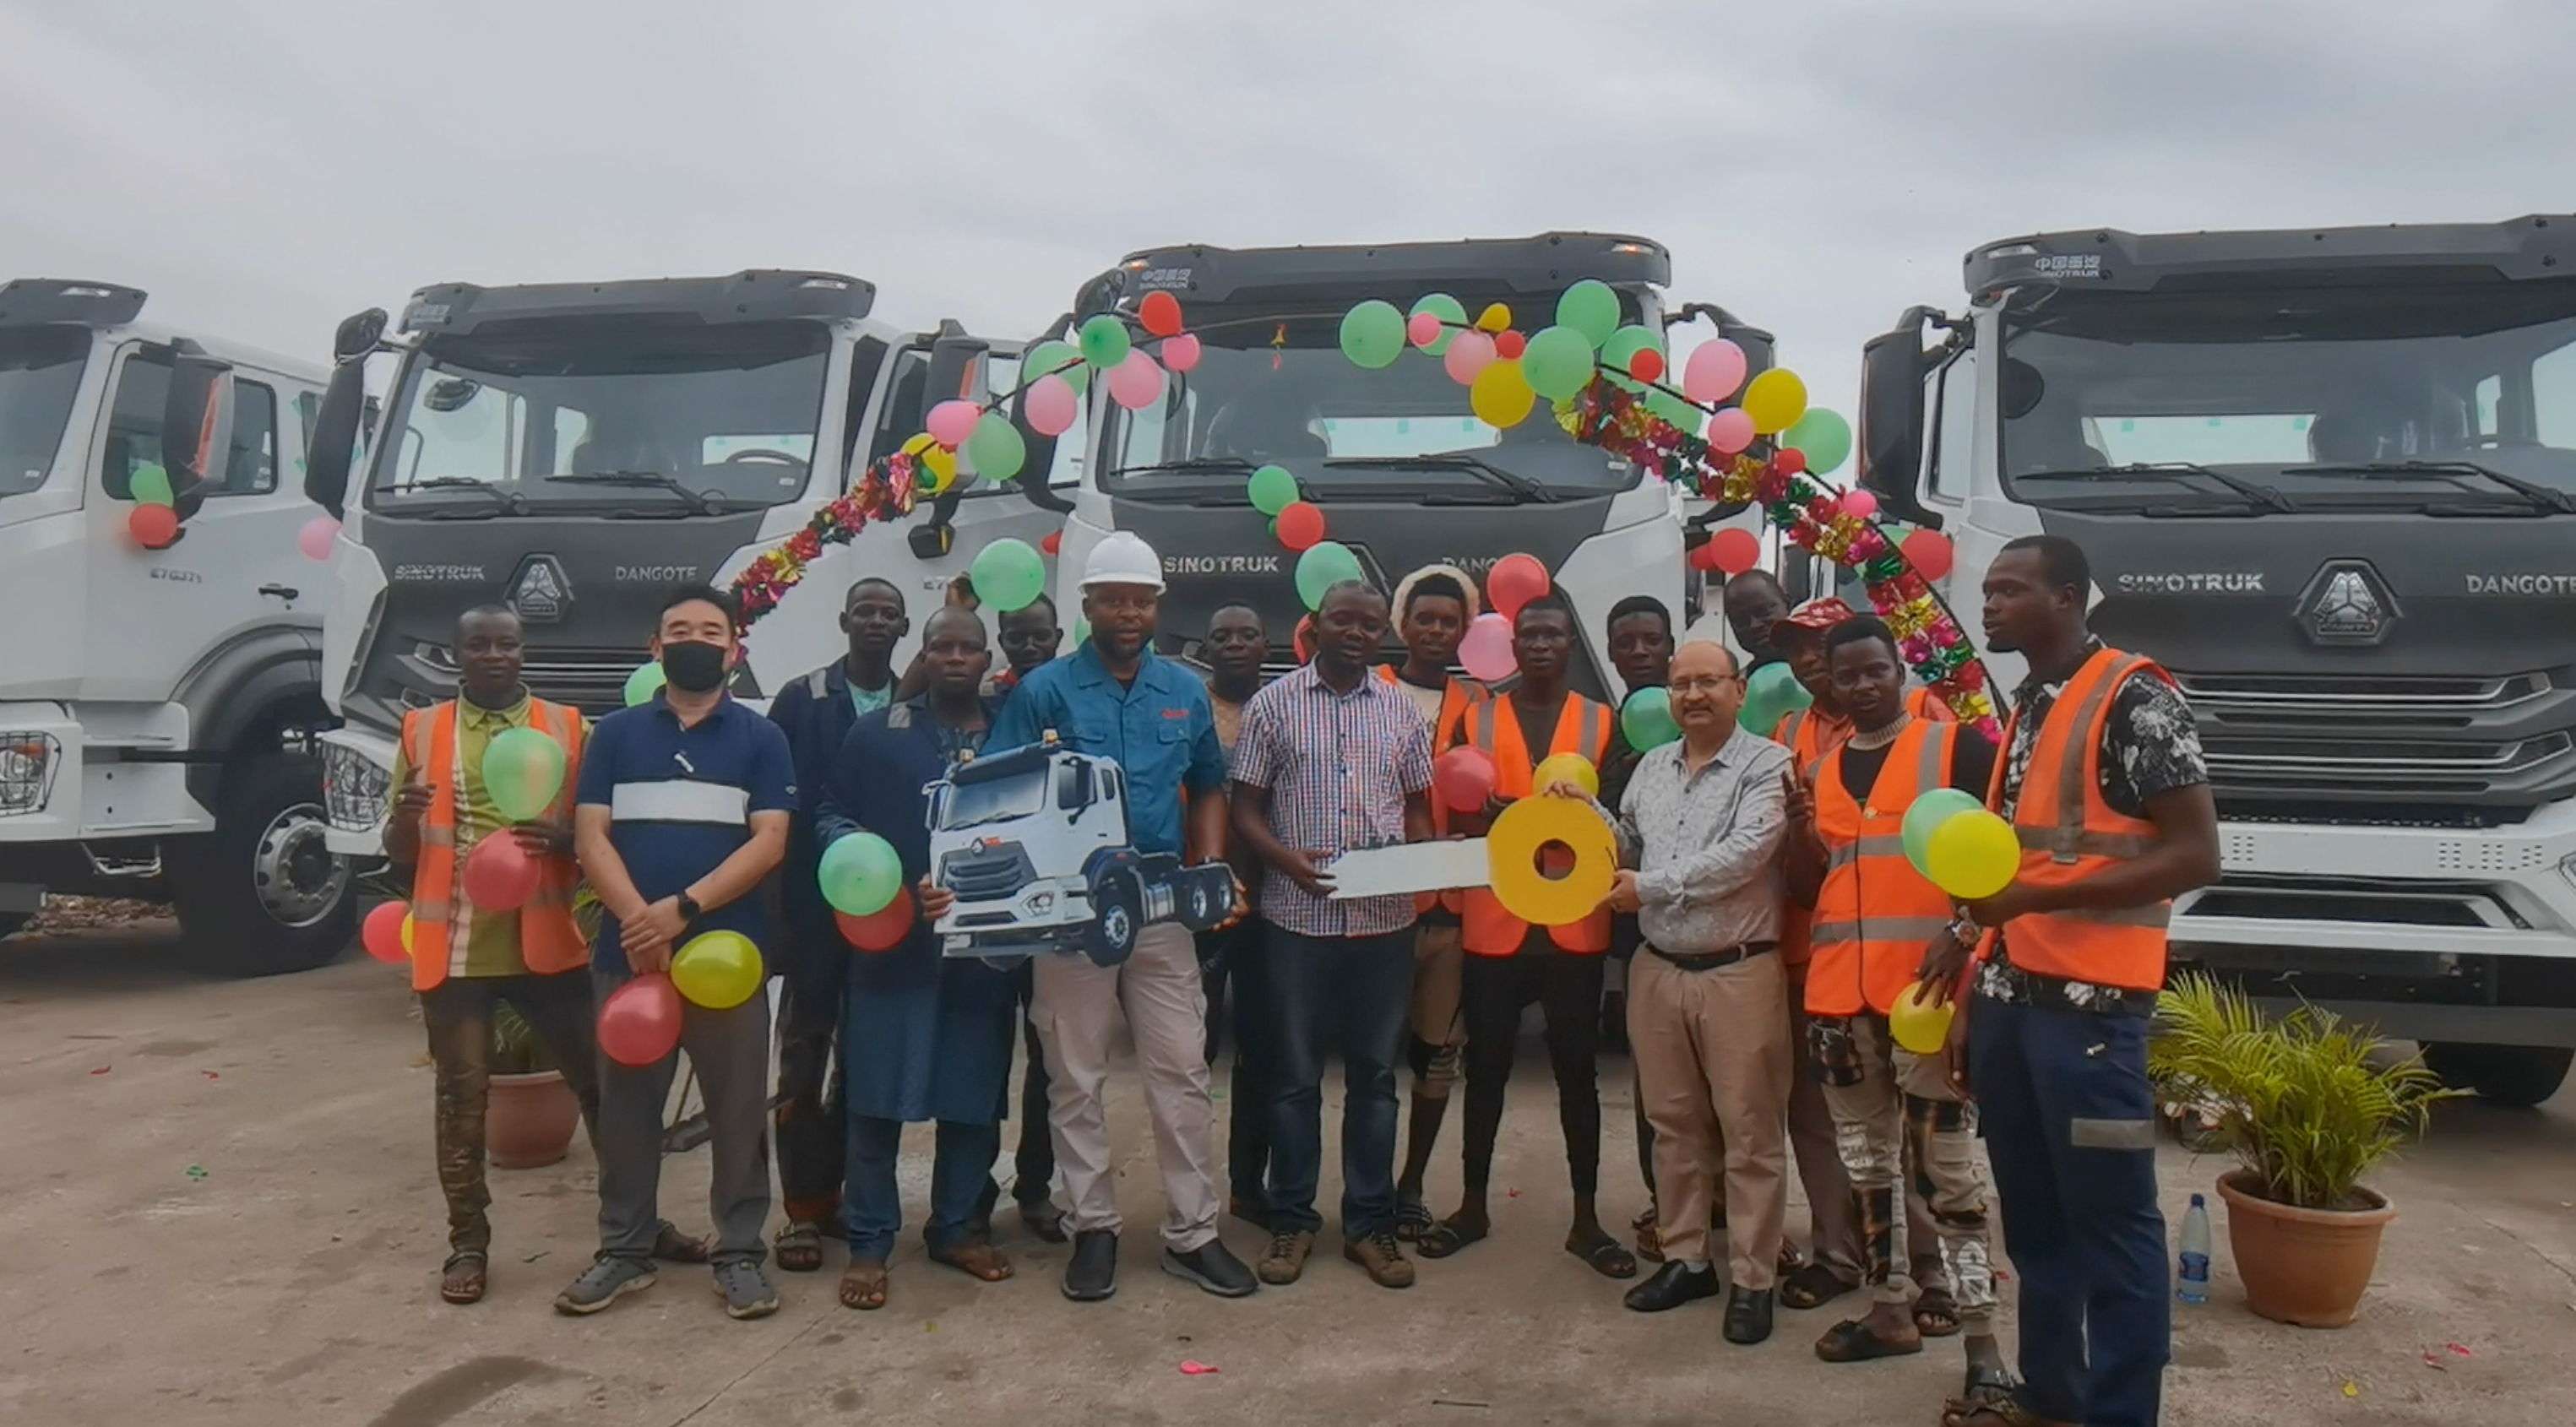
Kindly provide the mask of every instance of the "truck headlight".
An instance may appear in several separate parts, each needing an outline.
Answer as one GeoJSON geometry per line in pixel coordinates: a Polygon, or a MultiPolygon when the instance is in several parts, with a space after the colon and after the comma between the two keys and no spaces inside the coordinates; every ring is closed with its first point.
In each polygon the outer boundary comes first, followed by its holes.
{"type": "Polygon", "coordinates": [[[322,758],[326,815],[333,827],[346,832],[367,832],[377,827],[385,820],[391,773],[356,750],[334,743],[323,743],[322,758]]]}
{"type": "Polygon", "coordinates": [[[1054,891],[1042,888],[1033,890],[1023,896],[1020,903],[1025,914],[1033,916],[1041,916],[1052,913],[1058,896],[1054,891]]]}
{"type": "Polygon", "coordinates": [[[39,731],[0,731],[0,816],[40,812],[49,801],[51,783],[60,762],[60,745],[53,735],[39,731]]]}

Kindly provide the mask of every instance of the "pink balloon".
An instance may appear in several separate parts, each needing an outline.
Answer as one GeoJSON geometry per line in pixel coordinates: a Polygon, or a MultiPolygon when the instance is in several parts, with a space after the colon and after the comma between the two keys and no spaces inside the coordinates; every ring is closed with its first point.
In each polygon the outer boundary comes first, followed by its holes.
{"type": "Polygon", "coordinates": [[[303,555],[317,562],[327,562],[340,529],[340,522],[328,515],[313,517],[300,528],[297,538],[298,548],[303,555]]]}
{"type": "Polygon", "coordinates": [[[1516,671],[1517,663],[1512,644],[1511,622],[1500,614],[1489,612],[1477,616],[1459,645],[1460,661],[1471,677],[1491,684],[1508,677],[1516,671]]]}
{"type": "Polygon", "coordinates": [[[1408,320],[1406,329],[1409,341],[1416,347],[1428,347],[1437,341],[1443,329],[1442,324],[1436,313],[1426,311],[1413,314],[1408,320]]]}
{"type": "Polygon", "coordinates": [[[1106,384],[1112,399],[1124,408],[1135,410],[1151,405],[1163,395],[1164,371],[1145,351],[1131,349],[1127,356],[1108,373],[1106,384]]]}
{"type": "Polygon", "coordinates": [[[1198,365],[1202,355],[1201,341],[1197,336],[1185,333],[1166,339],[1160,346],[1163,364],[1172,372],[1186,372],[1198,365]]]}
{"type": "Polygon", "coordinates": [[[965,442],[983,413],[978,405],[962,400],[941,401],[931,409],[925,421],[925,428],[939,445],[953,450],[965,442]]]}
{"type": "Polygon", "coordinates": [[[1714,403],[1735,393],[1744,380],[1748,364],[1744,351],[1731,340],[1718,338],[1696,347],[1684,366],[1683,392],[1691,401],[1705,405],[1714,403]]]}
{"type": "Polygon", "coordinates": [[[1444,369],[1450,378],[1461,385],[1471,385],[1478,373],[1497,358],[1494,340],[1490,335],[1478,330],[1469,330],[1457,334],[1443,357],[1444,369]]]}
{"type": "Polygon", "coordinates": [[[514,837],[502,832],[479,841],[465,859],[460,880],[468,902],[478,910],[498,913],[517,910],[526,904],[539,889],[541,866],[514,837]]]}
{"type": "Polygon", "coordinates": [[[1023,413],[1031,429],[1044,436],[1056,436],[1071,428],[1080,417],[1080,401],[1071,384],[1058,375],[1048,374],[1035,381],[1023,396],[1023,413]]]}
{"type": "Polygon", "coordinates": [[[1855,519],[1866,520],[1875,515],[1879,507],[1877,498],[1867,490],[1854,489],[1844,494],[1841,500],[1841,511],[1855,519]]]}
{"type": "Polygon", "coordinates": [[[1458,746],[1440,755],[1433,765],[1434,788],[1444,805],[1456,812],[1480,812],[1495,789],[1497,771],[1491,756],[1473,746],[1458,746]]]}
{"type": "Polygon", "coordinates": [[[1754,421],[1740,408],[1730,407],[1717,412],[1708,422],[1705,438],[1713,449],[1724,455],[1739,454],[1749,447],[1756,435],[1754,421]]]}

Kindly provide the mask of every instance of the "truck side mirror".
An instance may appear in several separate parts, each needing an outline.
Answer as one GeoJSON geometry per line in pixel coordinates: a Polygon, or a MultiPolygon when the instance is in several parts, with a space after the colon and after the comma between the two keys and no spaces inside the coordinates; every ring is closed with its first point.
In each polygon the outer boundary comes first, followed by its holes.
{"type": "Polygon", "coordinates": [[[375,350],[388,319],[383,309],[371,309],[342,321],[334,337],[336,363],[320,403],[306,457],[305,495],[336,518],[344,518],[349,481],[363,423],[371,426],[376,415],[364,388],[366,357],[375,350]]]}
{"type": "Polygon", "coordinates": [[[1858,444],[1862,456],[1858,484],[1875,494],[1889,511],[1912,523],[1938,528],[1940,518],[1918,502],[1925,415],[1922,380],[1928,364],[1921,343],[1922,308],[1910,311],[1901,325],[1865,344],[1858,444]]]}
{"type": "Polygon", "coordinates": [[[230,453],[231,428],[234,408],[230,364],[198,353],[182,351],[173,355],[170,381],[162,419],[164,468],[169,472],[181,516],[192,514],[202,500],[206,484],[223,480],[230,453]]]}
{"type": "Polygon", "coordinates": [[[964,336],[942,336],[933,341],[918,411],[911,413],[913,429],[918,430],[931,408],[946,400],[962,399],[981,403],[987,396],[984,380],[984,367],[990,345],[981,339],[964,336]]]}

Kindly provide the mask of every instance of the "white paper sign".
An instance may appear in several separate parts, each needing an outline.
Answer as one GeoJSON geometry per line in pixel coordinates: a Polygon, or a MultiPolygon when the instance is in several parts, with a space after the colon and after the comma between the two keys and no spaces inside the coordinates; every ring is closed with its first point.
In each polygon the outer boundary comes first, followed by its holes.
{"type": "Polygon", "coordinates": [[[1324,869],[1333,878],[1335,900],[1489,886],[1490,879],[1487,843],[1483,838],[1406,844],[1344,853],[1324,869]]]}

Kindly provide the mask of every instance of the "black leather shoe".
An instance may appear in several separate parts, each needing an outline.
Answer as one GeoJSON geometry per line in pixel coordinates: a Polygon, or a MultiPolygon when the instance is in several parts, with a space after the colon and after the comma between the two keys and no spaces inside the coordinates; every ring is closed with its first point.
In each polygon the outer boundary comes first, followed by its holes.
{"type": "Polygon", "coordinates": [[[1676,1261],[1668,1261],[1647,1280],[1628,1290],[1624,1299],[1626,1307],[1634,1311],[1650,1313],[1670,1310],[1690,1302],[1716,1296],[1722,1286],[1714,1266],[1693,1270],[1676,1261]]]}
{"type": "Polygon", "coordinates": [[[1062,1282],[1063,1296],[1078,1302],[1104,1301],[1116,1291],[1117,1236],[1113,1231],[1092,1230],[1075,1233],[1072,1255],[1062,1282]]]}
{"type": "Polygon", "coordinates": [[[1765,1342],[1773,1332],[1774,1296],[1771,1290],[1749,1291],[1739,1288],[1731,1291],[1724,1318],[1723,1336],[1730,1343],[1747,1346],[1765,1342]]]}

